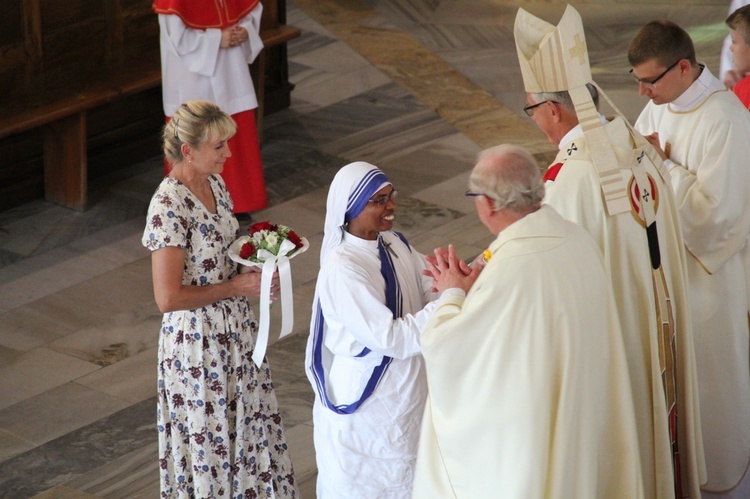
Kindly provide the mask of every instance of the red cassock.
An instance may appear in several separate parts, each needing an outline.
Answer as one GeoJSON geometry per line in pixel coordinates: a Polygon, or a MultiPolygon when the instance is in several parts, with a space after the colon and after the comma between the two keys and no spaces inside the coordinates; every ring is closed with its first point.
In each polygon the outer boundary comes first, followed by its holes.
{"type": "MultiPolygon", "coordinates": [[[[268,206],[256,121],[255,108],[232,113],[232,118],[237,122],[237,133],[229,140],[228,144],[232,155],[225,164],[222,176],[233,200],[235,213],[246,213],[260,210],[268,206]]],[[[198,30],[222,29],[235,25],[253,11],[259,5],[259,0],[155,0],[151,6],[157,14],[178,16],[187,28],[198,30]]],[[[213,100],[203,95],[183,96],[181,100],[213,100]]],[[[170,171],[171,165],[165,160],[164,164],[165,176],[170,171]]],[[[215,102],[221,107],[221,102],[215,102]]],[[[167,121],[172,118],[167,115],[167,121]]]]}

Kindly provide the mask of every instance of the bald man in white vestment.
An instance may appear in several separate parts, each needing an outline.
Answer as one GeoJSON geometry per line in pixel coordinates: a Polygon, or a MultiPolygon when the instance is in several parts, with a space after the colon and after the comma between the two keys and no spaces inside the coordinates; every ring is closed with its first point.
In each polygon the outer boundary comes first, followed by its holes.
{"type": "Polygon", "coordinates": [[[629,45],[628,57],[641,94],[650,99],[636,122],[636,128],[648,137],[661,156],[668,171],[678,208],[688,255],[687,262],[700,399],[701,417],[708,481],[703,487],[703,497],[748,498],[750,493],[750,330],[748,326],[750,303],[750,177],[747,170],[750,159],[750,115],[734,94],[696,60],[694,46],[687,31],[670,21],[654,21],[641,28],[629,45]]]}
{"type": "Polygon", "coordinates": [[[447,254],[437,251],[431,269],[438,291],[465,290],[441,301],[421,336],[428,383],[428,398],[421,432],[413,498],[418,499],[451,498],[564,499],[641,498],[643,493],[633,407],[622,336],[609,282],[599,250],[584,229],[564,219],[549,206],[540,206],[545,191],[537,166],[527,150],[514,146],[502,146],[483,152],[468,181],[479,219],[497,237],[485,253],[486,264],[481,272],[467,269],[450,246],[447,254]]]}

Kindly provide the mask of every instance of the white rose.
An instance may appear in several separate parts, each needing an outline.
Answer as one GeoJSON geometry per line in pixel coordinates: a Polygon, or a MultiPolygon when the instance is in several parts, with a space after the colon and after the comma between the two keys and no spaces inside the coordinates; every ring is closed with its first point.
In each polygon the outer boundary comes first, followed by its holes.
{"type": "Polygon", "coordinates": [[[251,237],[253,244],[257,247],[261,244],[268,232],[264,230],[263,231],[259,231],[254,233],[251,237]]]}
{"type": "Polygon", "coordinates": [[[266,235],[265,240],[268,245],[270,248],[274,248],[278,243],[278,238],[277,233],[273,232],[266,235]]]}

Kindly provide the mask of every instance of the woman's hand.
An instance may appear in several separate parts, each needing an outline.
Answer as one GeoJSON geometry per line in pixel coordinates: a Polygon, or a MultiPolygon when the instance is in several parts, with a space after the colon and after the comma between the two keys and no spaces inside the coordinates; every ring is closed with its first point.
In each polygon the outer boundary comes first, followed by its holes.
{"type": "MultiPolygon", "coordinates": [[[[256,297],[260,296],[261,291],[262,273],[261,268],[253,266],[245,266],[239,270],[241,272],[230,281],[236,285],[236,294],[251,297],[256,297]]],[[[279,290],[279,281],[278,270],[272,275],[271,286],[271,300],[276,299],[276,294],[279,290]]]]}
{"type": "MultiPolygon", "coordinates": [[[[160,311],[164,313],[179,310],[193,310],[227,298],[238,296],[260,296],[262,270],[253,266],[248,272],[237,274],[234,278],[220,283],[201,286],[183,284],[185,250],[177,247],[164,247],[152,252],[152,271],[155,299],[160,311]]],[[[279,289],[279,274],[275,273],[272,278],[271,287],[271,299],[275,299],[275,294],[279,289]]]]}

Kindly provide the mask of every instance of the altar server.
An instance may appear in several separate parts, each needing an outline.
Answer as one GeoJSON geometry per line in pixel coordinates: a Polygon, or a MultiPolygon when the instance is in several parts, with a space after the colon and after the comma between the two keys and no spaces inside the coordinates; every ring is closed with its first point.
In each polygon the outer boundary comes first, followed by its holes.
{"type": "MultiPolygon", "coordinates": [[[[267,197],[261,159],[255,112],[258,105],[248,65],[253,62],[264,46],[259,34],[263,7],[259,0],[155,0],[152,7],[159,17],[163,102],[165,116],[169,119],[184,101],[195,100],[211,101],[233,117],[237,125],[237,133],[228,143],[232,156],[227,159],[222,176],[234,201],[234,213],[243,216],[267,207],[267,197]]],[[[165,161],[165,174],[169,173],[170,164],[165,161]]]]}

